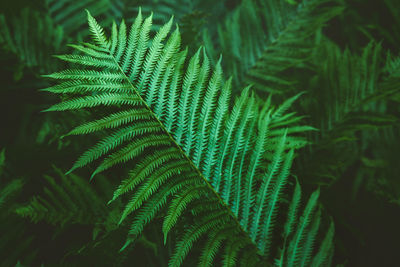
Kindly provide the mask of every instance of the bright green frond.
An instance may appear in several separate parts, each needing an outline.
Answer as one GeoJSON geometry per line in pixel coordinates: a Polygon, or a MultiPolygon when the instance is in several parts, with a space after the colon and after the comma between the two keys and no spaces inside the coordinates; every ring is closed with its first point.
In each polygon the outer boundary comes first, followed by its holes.
{"type": "Polygon", "coordinates": [[[170,261],[170,266],[179,266],[195,242],[208,234],[215,235],[206,246],[207,250],[200,261],[207,265],[220,246],[224,244],[223,260],[225,265],[232,266],[243,257],[241,249],[245,247],[254,250],[256,255],[268,256],[269,245],[279,234],[275,231],[277,218],[281,215],[285,191],[295,148],[305,146],[306,140],[298,135],[314,128],[295,124],[302,119],[293,113],[286,114],[287,110],[300,95],[294,96],[276,108],[270,104],[262,106],[248,86],[235,101],[231,101],[231,79],[224,80],[220,59],[212,72],[203,48],[198,49],[194,56],[186,62],[187,51],[180,48],[180,34],[178,29],[169,35],[172,25],[172,18],[150,39],[152,16],[143,19],[140,11],[132,26],[124,22],[112,24],[110,40],[105,36],[104,31],[89,13],[88,18],[94,44],[85,43],[81,46],[72,46],[84,55],[63,55],[58,58],[75,63],[69,69],[46,76],[61,83],[44,90],[56,93],[72,93],[67,100],[51,107],[47,111],[57,111],[104,106],[111,111],[100,113],[101,117],[83,124],[70,131],[68,135],[88,134],[96,132],[104,134],[103,138],[81,156],[69,172],[98,160],[103,159],[93,173],[92,177],[121,163],[127,166],[134,164],[129,173],[116,189],[110,203],[125,195],[130,199],[121,213],[119,225],[132,217],[131,229],[122,251],[139,236],[145,225],[155,218],[156,213],[166,204],[167,210],[163,225],[164,239],[185,213],[197,218],[195,224],[186,229],[170,261]],[[244,241],[232,243],[229,235],[239,236],[244,241]]]}
{"type": "Polygon", "coordinates": [[[328,230],[322,242],[317,254],[314,257],[311,263],[311,266],[327,266],[331,264],[333,254],[334,246],[333,240],[335,231],[333,222],[331,222],[328,230]]]}
{"type": "MultiPolygon", "coordinates": [[[[307,239],[309,236],[309,232],[313,225],[313,221],[314,215],[318,205],[317,201],[320,193],[319,189],[312,193],[310,197],[302,215],[300,218],[295,234],[292,240],[289,245],[288,252],[288,263],[287,261],[288,266],[299,266],[306,255],[303,252],[304,249],[307,249],[307,239]]],[[[320,216],[317,216],[318,221],[320,216]]]]}

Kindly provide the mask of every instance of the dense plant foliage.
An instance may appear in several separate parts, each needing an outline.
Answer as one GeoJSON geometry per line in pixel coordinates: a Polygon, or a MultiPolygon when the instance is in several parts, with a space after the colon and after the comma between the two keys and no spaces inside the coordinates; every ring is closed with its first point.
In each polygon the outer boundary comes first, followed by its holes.
{"type": "Polygon", "coordinates": [[[286,0],[199,1],[182,0],[142,1],[110,0],[92,1],[46,0],[35,6],[30,2],[4,6],[0,17],[0,41],[3,73],[2,106],[4,117],[0,158],[0,201],[2,236],[1,266],[393,266],[396,260],[400,203],[399,168],[395,151],[399,144],[400,61],[398,47],[400,28],[396,11],[400,11],[398,1],[286,0]]]}

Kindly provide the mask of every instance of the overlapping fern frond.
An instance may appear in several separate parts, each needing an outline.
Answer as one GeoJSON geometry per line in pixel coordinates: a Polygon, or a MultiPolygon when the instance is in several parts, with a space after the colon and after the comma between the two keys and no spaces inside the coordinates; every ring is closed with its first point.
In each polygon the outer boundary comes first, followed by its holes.
{"type": "Polygon", "coordinates": [[[219,25],[217,38],[205,34],[205,42],[210,53],[215,57],[215,51],[221,51],[226,59],[225,70],[234,77],[235,85],[240,85],[244,82],[254,84],[255,89],[276,93],[280,93],[291,88],[295,80],[292,76],[287,74],[292,67],[299,67],[307,70],[307,61],[315,48],[313,38],[318,29],[322,28],[326,22],[342,12],[343,6],[342,1],[332,0],[305,0],[295,6],[288,1],[272,0],[260,0],[256,1],[246,0],[235,10],[232,16],[227,18],[223,25],[219,25]],[[212,43],[217,43],[219,48],[214,51],[212,43]]]}
{"type": "MultiPolygon", "coordinates": [[[[170,262],[170,266],[180,266],[194,243],[206,235],[210,237],[206,243],[200,261],[206,266],[211,264],[211,260],[223,242],[225,250],[221,253],[225,266],[233,266],[238,259],[252,261],[271,260],[274,256],[270,247],[276,236],[280,236],[276,229],[277,215],[285,215],[281,209],[286,189],[290,186],[288,180],[295,149],[304,146],[307,142],[297,134],[314,129],[312,127],[296,125],[302,119],[294,113],[285,112],[300,95],[292,97],[279,106],[272,106],[270,99],[262,106],[247,86],[231,106],[231,79],[224,81],[220,60],[212,72],[209,60],[201,47],[187,63],[187,50],[180,50],[179,27],[167,38],[172,25],[172,19],[160,29],[151,41],[148,39],[153,17],[143,18],[140,11],[131,27],[122,22],[119,27],[113,23],[110,40],[92,16],[88,12],[88,20],[94,43],[87,43],[71,46],[83,54],[59,55],[60,59],[76,64],[76,67],[45,76],[61,82],[44,90],[53,93],[71,95],[69,99],[51,107],[46,111],[58,111],[97,108],[110,114],[76,127],[67,135],[79,135],[102,131],[106,136],[84,153],[76,162],[70,171],[101,159],[91,178],[119,164],[131,161],[133,167],[115,191],[110,203],[120,198],[128,199],[120,217],[120,224],[133,215],[126,247],[140,235],[145,225],[154,218],[157,212],[167,203],[167,213],[162,224],[165,240],[181,215],[191,213],[196,217],[193,225],[183,225],[183,233],[170,262]]],[[[297,241],[290,249],[299,250],[311,218],[300,219],[297,241]]],[[[306,250],[306,262],[311,255],[313,240],[307,240],[306,250]]],[[[315,202],[307,206],[304,217],[314,213],[315,202]]],[[[320,227],[314,226],[310,231],[315,231],[320,227]]]]}
{"type": "Polygon", "coordinates": [[[65,43],[72,37],[73,40],[79,39],[80,40],[89,34],[85,26],[85,16],[81,10],[85,8],[90,9],[93,14],[103,17],[105,25],[111,25],[112,21],[111,18],[122,18],[126,3],[122,0],[102,0],[98,1],[86,0],[80,1],[78,5],[76,1],[66,0],[57,1],[51,0],[45,0],[45,9],[40,11],[27,8],[22,9],[20,15],[7,20],[5,14],[0,14],[0,46],[7,51],[11,51],[18,59],[21,65],[19,69],[26,66],[31,69],[37,70],[40,74],[52,72],[60,69],[60,62],[55,60],[52,55],[63,52],[65,43]]]}
{"type": "MultiPolygon", "coordinates": [[[[51,176],[44,176],[48,184],[44,189],[43,195],[39,195],[32,198],[28,204],[17,208],[15,212],[20,216],[29,218],[34,222],[45,221],[50,224],[63,226],[69,224],[96,225],[95,232],[102,230],[111,230],[116,228],[117,223],[112,216],[117,213],[111,207],[107,207],[104,202],[107,197],[96,192],[93,187],[80,177],[73,174],[68,175],[64,175],[59,169],[55,168],[56,173],[60,176],[62,182],[59,182],[51,176]]],[[[105,187],[111,187],[108,183],[105,187]]]]}
{"type": "Polygon", "coordinates": [[[81,38],[84,37],[81,33],[86,31],[85,22],[85,16],[81,9],[87,9],[91,10],[92,14],[96,16],[104,16],[104,22],[107,26],[111,24],[111,18],[114,17],[120,18],[124,15],[122,10],[125,8],[125,1],[119,0],[99,0],[95,1],[89,0],[83,0],[78,3],[76,1],[66,0],[46,0],[45,5],[47,9],[47,14],[55,25],[61,25],[66,35],[69,36],[72,34],[81,38]]]}
{"type": "Polygon", "coordinates": [[[15,178],[13,179],[9,179],[6,174],[6,151],[4,147],[0,152],[0,204],[1,214],[4,215],[8,214],[14,207],[8,203],[16,194],[20,192],[24,184],[23,179],[19,179],[15,178]]]}
{"type": "Polygon", "coordinates": [[[388,53],[382,75],[383,77],[380,82],[379,87],[379,96],[388,97],[393,101],[400,102],[400,89],[399,91],[400,85],[400,56],[393,56],[392,54],[388,53]]]}
{"type": "Polygon", "coordinates": [[[283,230],[284,241],[282,251],[279,259],[275,259],[276,266],[330,266],[334,251],[333,241],[334,233],[334,224],[331,222],[328,229],[324,234],[323,240],[314,257],[315,245],[318,235],[321,235],[321,222],[322,224],[321,208],[318,202],[320,192],[319,189],[312,193],[302,214],[299,219],[298,213],[301,197],[300,187],[298,183],[296,183],[292,199],[289,206],[287,220],[283,230]]]}
{"type": "Polygon", "coordinates": [[[315,145],[311,147],[311,151],[303,157],[304,161],[299,166],[304,170],[308,177],[314,176],[321,183],[330,183],[336,180],[344,170],[360,157],[363,152],[358,142],[362,142],[362,133],[384,127],[389,127],[400,122],[398,118],[387,112],[386,100],[390,97],[396,95],[399,91],[398,87],[399,81],[396,77],[397,66],[395,59],[389,59],[386,64],[383,59],[382,47],[378,44],[371,43],[362,50],[362,54],[352,53],[347,49],[343,51],[328,40],[324,40],[316,51],[314,60],[317,72],[310,87],[310,93],[313,97],[304,105],[308,114],[315,114],[311,117],[314,125],[320,129],[320,135],[312,135],[315,145]],[[331,157],[320,157],[329,150],[331,157]],[[311,166],[306,163],[311,161],[319,163],[311,166]]]}
{"type": "Polygon", "coordinates": [[[319,52],[322,53],[314,59],[320,67],[318,73],[320,89],[314,89],[313,94],[317,94],[313,103],[324,113],[319,115],[321,132],[322,136],[336,127],[336,131],[339,127],[345,132],[347,127],[354,131],[368,127],[376,127],[383,124],[393,122],[388,116],[386,119],[378,114],[383,111],[376,100],[388,93],[381,85],[383,74],[382,49],[380,45],[372,43],[364,48],[361,55],[353,54],[347,49],[343,52],[335,45],[330,42],[326,42],[321,45],[319,52]],[[321,103],[324,103],[323,108],[321,103]]]}
{"type": "Polygon", "coordinates": [[[9,168],[7,168],[5,151],[4,147],[0,152],[0,226],[4,229],[8,229],[8,231],[3,231],[0,237],[0,245],[2,248],[0,255],[3,259],[0,264],[0,266],[14,266],[19,260],[23,260],[25,262],[29,262],[36,256],[37,251],[32,244],[34,237],[27,231],[26,226],[22,221],[16,220],[16,216],[14,216],[14,212],[16,205],[16,200],[21,193],[25,182],[25,179],[13,177],[9,172],[9,168]]]}
{"type": "Polygon", "coordinates": [[[3,14],[0,15],[0,44],[5,50],[10,51],[15,55],[22,66],[26,66],[30,68],[37,68],[41,74],[55,71],[60,67],[58,63],[53,61],[52,54],[53,53],[59,52],[63,44],[63,29],[55,24],[53,22],[48,16],[44,16],[40,13],[36,11],[31,11],[27,8],[21,10],[21,13],[20,17],[16,17],[11,21],[7,21],[3,14]]]}

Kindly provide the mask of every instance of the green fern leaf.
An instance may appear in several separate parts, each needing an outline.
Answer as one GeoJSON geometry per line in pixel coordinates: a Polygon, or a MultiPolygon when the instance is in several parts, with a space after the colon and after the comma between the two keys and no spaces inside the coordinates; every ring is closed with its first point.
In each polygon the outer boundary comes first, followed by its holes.
{"type": "MultiPolygon", "coordinates": [[[[124,249],[138,237],[145,226],[166,203],[168,207],[163,226],[165,242],[168,234],[181,218],[191,210],[197,221],[185,230],[171,258],[170,266],[180,266],[193,245],[205,235],[224,230],[224,236],[209,244],[206,254],[212,256],[221,243],[226,246],[224,265],[231,266],[243,255],[238,251],[246,247],[265,257],[269,256],[270,244],[276,234],[275,225],[294,154],[293,149],[307,144],[303,137],[290,135],[314,129],[306,126],[293,126],[301,120],[293,113],[287,116],[286,110],[299,96],[295,96],[276,108],[269,104],[262,106],[247,87],[235,101],[230,112],[231,80],[223,80],[220,60],[211,74],[208,58],[201,47],[185,65],[187,50],[180,51],[180,36],[178,27],[168,38],[172,25],[172,18],[149,40],[152,16],[143,19],[140,12],[130,28],[123,22],[118,26],[113,23],[110,40],[88,11],[89,26],[94,44],[71,46],[85,55],[79,56],[60,56],[60,60],[73,61],[76,67],[45,76],[62,83],[43,90],[58,93],[74,93],[70,99],[50,107],[47,111],[57,111],[103,107],[105,112],[108,108],[112,113],[72,129],[69,135],[86,134],[108,129],[112,131],[80,157],[70,171],[102,158],[92,177],[121,163],[132,161],[136,164],[114,193],[111,203],[125,194],[130,198],[121,214],[120,225],[132,216],[133,220],[124,249]],[[229,238],[233,233],[240,241],[229,238]]],[[[203,258],[202,262],[210,262],[203,258]]]]}
{"type": "Polygon", "coordinates": [[[295,68],[308,69],[307,61],[312,55],[315,49],[315,45],[312,41],[313,37],[320,28],[324,27],[325,23],[342,12],[344,8],[342,1],[338,0],[306,0],[297,5],[290,1],[270,0],[262,0],[256,1],[244,0],[239,7],[218,26],[218,31],[212,37],[208,32],[204,32],[204,43],[210,43],[209,39],[217,39],[216,44],[207,45],[208,52],[212,55],[215,60],[218,56],[215,50],[222,52],[227,59],[224,66],[229,74],[233,75],[236,87],[244,82],[254,84],[254,88],[258,90],[276,93],[282,93],[295,85],[295,81],[290,78],[285,71],[295,68]]]}

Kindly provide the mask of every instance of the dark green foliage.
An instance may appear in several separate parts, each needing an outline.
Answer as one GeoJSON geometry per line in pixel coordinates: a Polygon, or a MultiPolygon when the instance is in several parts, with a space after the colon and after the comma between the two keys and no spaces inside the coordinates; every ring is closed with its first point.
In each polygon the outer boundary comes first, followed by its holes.
{"type": "Polygon", "coordinates": [[[0,13],[0,44],[4,49],[13,53],[17,57],[22,68],[25,66],[29,68],[34,68],[38,69],[39,73],[44,73],[57,70],[58,66],[52,61],[52,53],[58,52],[63,45],[63,28],[54,24],[52,18],[45,16],[43,17],[39,12],[31,11],[27,8],[26,8],[21,11],[21,15],[8,22],[4,15],[0,13]]]}
{"type": "MultiPolygon", "coordinates": [[[[104,200],[108,196],[99,196],[87,182],[80,177],[72,174],[68,176],[61,173],[57,168],[56,171],[62,179],[60,184],[53,178],[49,176],[44,176],[48,184],[43,190],[43,196],[37,196],[32,199],[28,205],[17,208],[14,212],[23,217],[29,217],[33,222],[44,221],[54,225],[79,224],[96,225],[94,235],[98,230],[97,225],[103,225],[104,228],[112,230],[116,225],[115,219],[111,217],[107,219],[107,214],[113,215],[115,212],[104,204],[104,200]],[[114,220],[114,227],[112,224],[114,220]]],[[[105,187],[111,187],[107,183],[105,187]]]]}
{"type": "MultiPolygon", "coordinates": [[[[294,68],[307,68],[305,61],[310,57],[315,46],[313,40],[316,31],[325,25],[325,23],[340,13],[343,9],[342,1],[332,0],[306,0],[297,6],[289,2],[277,0],[266,1],[262,0],[255,1],[245,0],[234,12],[218,29],[218,52],[228,57],[225,64],[228,71],[233,76],[236,85],[243,84],[244,81],[254,84],[256,89],[270,92],[279,93],[292,88],[295,82],[285,73],[294,68]]],[[[210,45],[212,56],[216,53],[210,45]]],[[[211,37],[206,36],[206,40],[211,37]]]]}
{"type": "Polygon", "coordinates": [[[399,92],[396,82],[395,75],[389,72],[384,72],[384,65],[381,45],[372,43],[364,48],[361,55],[352,54],[348,49],[342,52],[337,46],[325,40],[320,45],[320,49],[316,52],[315,61],[319,71],[314,77],[310,86],[310,92],[315,98],[309,100],[309,103],[304,103],[305,109],[314,114],[319,114],[313,117],[315,127],[320,128],[320,133],[313,137],[315,145],[311,147],[311,151],[305,156],[302,166],[309,175],[321,183],[331,183],[363,153],[363,146],[359,147],[360,134],[366,134],[371,130],[399,123],[398,117],[387,112],[386,108],[385,99],[399,92]],[[325,158],[320,156],[327,151],[331,151],[331,158],[325,158]],[[308,166],[307,162],[313,162],[319,160],[318,167],[308,166]],[[348,152],[343,155],[343,150],[348,152]]]}
{"type": "Polygon", "coordinates": [[[64,31],[67,36],[79,34],[79,32],[84,30],[85,23],[83,23],[85,20],[85,16],[81,9],[85,8],[90,9],[93,14],[97,16],[106,14],[114,16],[122,16],[120,9],[122,9],[121,5],[123,5],[122,1],[114,0],[100,0],[96,1],[88,0],[84,0],[79,2],[68,0],[45,0],[45,6],[47,10],[49,16],[56,25],[61,25],[64,31]]]}
{"type": "Polygon", "coordinates": [[[16,202],[15,200],[21,192],[24,185],[24,180],[20,178],[12,177],[9,169],[7,165],[8,159],[6,161],[6,150],[3,148],[0,153],[0,227],[8,230],[3,232],[0,238],[0,245],[3,249],[1,253],[2,259],[1,266],[12,266],[16,264],[18,260],[23,258],[26,261],[30,261],[34,258],[37,251],[31,247],[33,237],[27,233],[23,222],[16,220],[13,211],[16,207],[16,202]]]}
{"type": "Polygon", "coordinates": [[[220,1],[124,0],[47,0],[35,1],[18,0],[0,4],[0,53],[2,80],[0,111],[3,116],[0,143],[0,217],[1,237],[0,266],[324,266],[394,266],[397,262],[400,191],[398,159],[400,111],[399,5],[397,0],[373,1],[351,0],[224,0],[220,1]]]}

